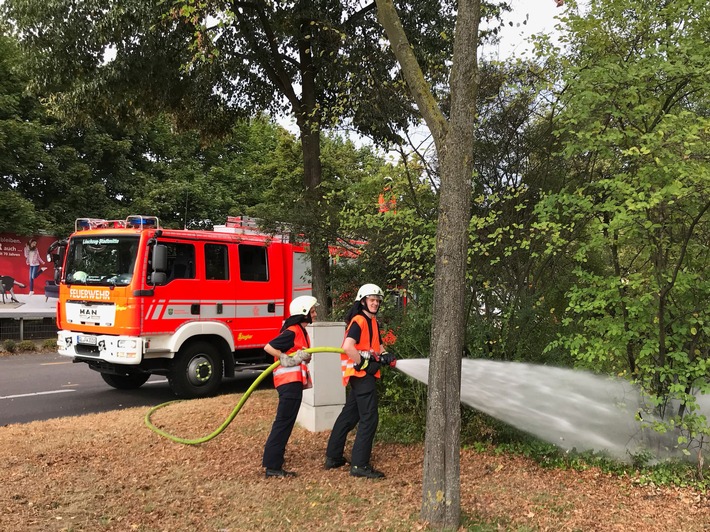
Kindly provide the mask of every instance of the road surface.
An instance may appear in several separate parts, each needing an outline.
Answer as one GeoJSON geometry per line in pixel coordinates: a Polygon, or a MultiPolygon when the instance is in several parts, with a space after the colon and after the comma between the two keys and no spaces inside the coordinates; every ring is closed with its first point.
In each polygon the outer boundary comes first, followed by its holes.
{"type": "MultiPolygon", "coordinates": [[[[169,387],[166,377],[154,375],[138,390],[117,390],[107,385],[98,373],[92,370],[85,364],[77,364],[55,353],[44,354],[28,353],[0,357],[0,426],[17,423],[102,412],[139,406],[151,407],[168,401],[177,399],[169,387]]],[[[258,376],[260,372],[243,372],[237,378],[223,381],[220,393],[243,393],[258,376]]],[[[271,379],[267,377],[261,387],[272,387],[271,379]]]]}

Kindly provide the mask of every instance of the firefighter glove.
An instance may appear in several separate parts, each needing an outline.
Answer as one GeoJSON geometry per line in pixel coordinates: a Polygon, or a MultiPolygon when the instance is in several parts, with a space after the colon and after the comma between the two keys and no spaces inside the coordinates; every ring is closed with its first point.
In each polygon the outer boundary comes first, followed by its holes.
{"type": "Polygon", "coordinates": [[[369,364],[369,358],[361,358],[361,359],[360,363],[354,363],[353,367],[355,371],[362,371],[366,369],[369,364]]]}
{"type": "Polygon", "coordinates": [[[366,368],[364,368],[367,374],[372,375],[376,374],[380,368],[381,364],[377,361],[373,359],[372,358],[366,368]]]}
{"type": "Polygon", "coordinates": [[[393,353],[387,352],[383,352],[380,356],[380,361],[382,365],[388,365],[391,367],[395,367],[397,359],[395,354],[393,353]]]}
{"type": "Polygon", "coordinates": [[[294,359],[298,360],[299,363],[309,363],[312,355],[304,350],[298,350],[293,357],[294,359]]]}
{"type": "Polygon", "coordinates": [[[300,364],[300,360],[297,360],[296,357],[292,357],[284,353],[281,353],[279,360],[282,367],[292,367],[296,366],[300,364]]]}

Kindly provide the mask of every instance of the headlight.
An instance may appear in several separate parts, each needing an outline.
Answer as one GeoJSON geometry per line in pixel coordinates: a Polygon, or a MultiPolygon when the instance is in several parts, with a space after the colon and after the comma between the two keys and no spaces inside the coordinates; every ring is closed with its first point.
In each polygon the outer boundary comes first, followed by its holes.
{"type": "Polygon", "coordinates": [[[134,339],[120,339],[117,343],[117,347],[121,349],[135,349],[137,346],[137,341],[134,339]]]}

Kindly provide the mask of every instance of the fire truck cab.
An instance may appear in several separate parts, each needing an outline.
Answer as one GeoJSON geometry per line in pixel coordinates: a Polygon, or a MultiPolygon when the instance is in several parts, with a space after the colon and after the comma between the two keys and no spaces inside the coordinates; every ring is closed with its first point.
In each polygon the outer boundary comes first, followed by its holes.
{"type": "Polygon", "coordinates": [[[287,234],[269,235],[261,233],[253,219],[231,216],[225,226],[216,226],[214,231],[165,229],[153,216],[131,216],[124,220],[100,220],[85,218],[77,220],[74,232],[64,244],[57,313],[58,335],[58,352],[97,371],[110,386],[121,389],[137,389],[153,374],[166,375],[175,394],[186,398],[208,396],[218,389],[223,376],[232,376],[241,369],[263,369],[274,361],[262,349],[280,330],[291,299],[311,292],[310,282],[306,279],[307,259],[305,247],[291,242],[287,234]]]}

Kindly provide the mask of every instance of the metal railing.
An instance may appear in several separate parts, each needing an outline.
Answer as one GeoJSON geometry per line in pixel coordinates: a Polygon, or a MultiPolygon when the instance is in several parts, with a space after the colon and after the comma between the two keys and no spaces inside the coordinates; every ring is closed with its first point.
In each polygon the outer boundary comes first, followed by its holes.
{"type": "Polygon", "coordinates": [[[16,317],[14,318],[0,318],[0,342],[8,339],[21,341],[26,340],[38,340],[56,338],[57,333],[56,318],[43,317],[16,317]]]}

